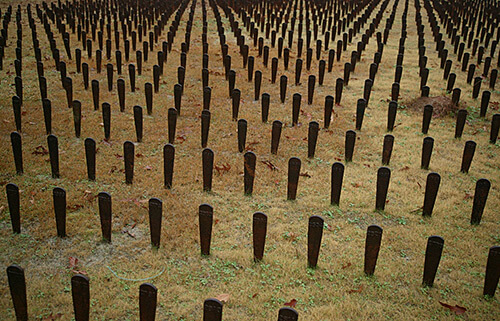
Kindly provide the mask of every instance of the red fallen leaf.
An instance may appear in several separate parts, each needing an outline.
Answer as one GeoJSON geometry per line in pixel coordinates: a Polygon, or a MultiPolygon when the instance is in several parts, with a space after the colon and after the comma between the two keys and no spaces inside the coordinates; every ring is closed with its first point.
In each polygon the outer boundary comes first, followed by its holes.
{"type": "Polygon", "coordinates": [[[221,175],[225,172],[228,172],[231,168],[232,167],[228,164],[226,163],[219,166],[220,165],[215,165],[214,167],[219,175],[221,175]]]}
{"type": "Polygon", "coordinates": [[[78,259],[75,257],[69,257],[69,263],[68,268],[72,269],[76,269],[75,268],[78,262],[78,259]]]}
{"type": "Polygon", "coordinates": [[[284,137],[288,139],[294,141],[298,139],[294,137],[292,137],[285,135],[284,137]]]}
{"type": "Polygon", "coordinates": [[[363,164],[365,167],[369,168],[372,166],[369,164],[363,164]]]}
{"type": "Polygon", "coordinates": [[[307,137],[305,137],[301,140],[304,141],[308,142],[306,141],[308,141],[307,137]]]}
{"type": "Polygon", "coordinates": [[[253,142],[249,142],[245,143],[248,145],[246,146],[260,144],[260,142],[256,141],[251,141],[253,142]]]}
{"type": "Polygon", "coordinates": [[[345,269],[351,266],[352,265],[349,261],[347,264],[342,266],[342,269],[345,269]]]}
{"type": "MultiPolygon", "coordinates": [[[[147,207],[143,204],[148,201],[144,200],[130,199],[129,199],[123,201],[131,201],[136,205],[139,207],[141,207],[145,209],[147,209],[147,207]]],[[[132,227],[133,228],[135,225],[132,227]]]]}
{"type": "Polygon", "coordinates": [[[464,197],[464,201],[465,200],[473,198],[473,195],[469,193],[466,193],[464,197]]]}
{"type": "Polygon", "coordinates": [[[409,166],[404,166],[406,167],[401,168],[401,171],[409,170],[409,166]]]}
{"type": "Polygon", "coordinates": [[[137,237],[134,235],[136,234],[131,233],[129,230],[124,228],[122,231],[123,234],[126,234],[133,238],[137,237]]]}
{"type": "Polygon", "coordinates": [[[58,319],[62,317],[62,313],[56,313],[55,315],[51,313],[50,315],[42,318],[42,321],[49,321],[58,319]]]}
{"type": "Polygon", "coordinates": [[[37,155],[47,155],[49,153],[47,149],[43,146],[40,145],[35,148],[35,151],[32,152],[32,154],[37,155]]]}
{"type": "Polygon", "coordinates": [[[123,156],[119,154],[115,154],[115,157],[118,159],[122,159],[120,160],[124,159],[124,156],[123,156]]]}
{"type": "Polygon", "coordinates": [[[90,202],[97,197],[97,195],[93,195],[91,190],[86,190],[85,189],[83,198],[88,201],[90,202]]]}
{"type": "Polygon", "coordinates": [[[343,160],[339,157],[334,157],[334,159],[338,161],[342,161],[343,160]]]}
{"type": "Polygon", "coordinates": [[[362,186],[362,184],[360,183],[352,183],[352,186],[356,188],[358,188],[362,186]]]}
{"type": "Polygon", "coordinates": [[[291,242],[295,241],[297,237],[297,235],[295,233],[291,232],[287,234],[289,235],[288,236],[291,242]]]}
{"type": "Polygon", "coordinates": [[[296,306],[297,302],[297,300],[295,299],[293,299],[289,302],[283,304],[286,306],[292,307],[292,308],[296,306]]]}
{"type": "Polygon", "coordinates": [[[267,167],[273,171],[278,170],[278,168],[268,160],[264,160],[266,161],[262,161],[260,162],[264,164],[268,166],[267,167]]]}
{"type": "Polygon", "coordinates": [[[109,171],[109,173],[113,173],[118,170],[116,166],[112,166],[109,171]]]}
{"type": "Polygon", "coordinates": [[[459,305],[452,306],[448,304],[444,303],[440,301],[438,302],[444,307],[449,309],[454,312],[456,313],[454,314],[460,315],[466,312],[468,310],[464,307],[458,306],[459,305]]]}
{"type": "Polygon", "coordinates": [[[261,142],[254,141],[252,142],[250,142],[246,144],[247,146],[245,148],[246,151],[253,151],[256,149],[252,146],[258,144],[261,142]]]}
{"type": "Polygon", "coordinates": [[[300,114],[306,117],[308,119],[306,120],[310,120],[312,119],[312,115],[310,113],[304,112],[301,108],[300,110],[300,114]]]}
{"type": "Polygon", "coordinates": [[[218,224],[219,220],[220,219],[215,219],[214,224],[214,225],[218,224]]]}
{"type": "Polygon", "coordinates": [[[22,112],[21,113],[22,117],[23,116],[27,114],[27,113],[28,112],[24,111],[22,112]]]}
{"type": "Polygon", "coordinates": [[[356,293],[361,293],[363,289],[363,286],[361,286],[357,289],[352,289],[348,291],[349,294],[356,293]]]}
{"type": "Polygon", "coordinates": [[[306,178],[311,178],[311,175],[307,172],[303,172],[305,173],[300,173],[299,176],[308,177],[306,178]]]}
{"type": "Polygon", "coordinates": [[[79,204],[73,204],[75,205],[71,205],[67,206],[67,209],[73,211],[75,211],[81,208],[83,208],[83,205],[79,204]]]}
{"type": "Polygon", "coordinates": [[[185,136],[178,136],[177,135],[176,140],[178,140],[180,144],[184,142],[186,140],[185,136]]]}
{"type": "Polygon", "coordinates": [[[252,295],[252,298],[256,298],[254,297],[258,296],[258,293],[256,293],[252,295]]]}
{"type": "Polygon", "coordinates": [[[143,154],[139,153],[138,152],[135,156],[139,158],[145,156],[143,154]]]}

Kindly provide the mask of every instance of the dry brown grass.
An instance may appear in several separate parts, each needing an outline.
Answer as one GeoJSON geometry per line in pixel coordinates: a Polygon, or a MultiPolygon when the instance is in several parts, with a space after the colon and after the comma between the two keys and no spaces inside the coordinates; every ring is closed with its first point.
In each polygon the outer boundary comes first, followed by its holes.
{"type": "MultiPolygon", "coordinates": [[[[15,262],[25,268],[30,316],[37,320],[61,312],[63,321],[73,318],[68,257],[79,258],[78,268],[90,276],[92,320],[137,320],[139,282],[121,281],[107,269],[107,265],[125,278],[144,278],[165,271],[151,282],[159,288],[157,319],[162,320],[201,320],[203,300],[226,292],[231,296],[223,311],[224,320],[271,320],[283,304],[294,298],[302,320],[396,320],[449,319],[492,320],[500,315],[499,300],[481,297],[488,248],[500,243],[498,208],[500,204],[499,145],[488,144],[492,110],[488,111],[486,119],[479,119],[479,100],[474,100],[465,74],[458,70],[456,86],[462,87],[462,101],[471,113],[461,141],[454,139],[455,118],[433,118],[429,133],[436,141],[429,171],[420,169],[422,139],[421,114],[399,106],[394,134],[395,142],[390,166],[392,174],[385,212],[374,212],[376,173],[381,163],[382,142],[386,126],[388,100],[394,72],[404,4],[401,0],[376,79],[362,129],[358,133],[353,162],[346,165],[340,208],[329,205],[331,164],[343,158],[345,131],[354,128],[356,100],[360,98],[377,43],[373,36],[343,93],[342,106],[336,106],[330,130],[320,130],[315,159],[307,159],[307,124],[311,119],[323,123],[324,96],[334,94],[336,78],[343,76],[343,66],[361,35],[357,36],[321,86],[316,88],[313,105],[307,105],[307,72],[303,73],[301,86],[293,86],[296,51],[292,50],[290,68],[285,72],[281,60],[278,75],[286,74],[290,80],[285,104],[279,103],[279,85],[270,84],[271,70],[263,67],[261,58],[256,58],[256,70],[263,70],[262,92],[272,95],[268,125],[261,122],[260,101],[253,101],[253,83],[248,83],[233,36],[226,35],[237,74],[236,87],[243,91],[239,117],[248,120],[248,141],[258,157],[253,196],[243,196],[243,157],[237,150],[236,123],[231,121],[231,103],[227,93],[213,13],[208,9],[212,98],[209,146],[215,152],[215,165],[230,164],[231,170],[219,175],[214,171],[213,193],[202,192],[200,118],[202,106],[201,69],[201,3],[197,5],[180,119],[177,123],[177,135],[185,135],[185,141],[177,140],[173,190],[164,190],[162,148],[167,141],[167,109],[174,106],[173,92],[179,60],[180,36],[176,39],[162,78],[160,92],[154,95],[153,115],[144,117],[144,142],[136,144],[134,184],[124,185],[123,161],[114,155],[123,155],[123,141],[135,139],[132,110],[133,105],[145,106],[144,83],[152,80],[152,67],[157,56],[152,54],[137,82],[138,92],[129,93],[128,73],[122,75],[126,82],[126,112],[119,113],[117,92],[107,93],[105,73],[96,74],[94,60],[90,61],[91,78],[101,81],[101,102],[110,102],[112,110],[111,144],[103,143],[102,112],[93,110],[91,91],[84,91],[81,73],[76,75],[74,61],[66,60],[75,87],[74,98],[82,101],[82,139],[75,138],[71,114],[51,57],[43,60],[53,109],[53,131],[59,138],[61,179],[51,179],[48,156],[32,155],[37,145],[47,146],[29,27],[23,11],[23,78],[24,82],[23,151],[25,174],[15,175],[9,135],[15,128],[10,100],[14,93],[14,23],[9,24],[9,42],[0,79],[0,104],[1,132],[0,138],[1,184],[16,183],[21,189],[22,235],[12,235],[5,193],[0,193],[0,264],[5,267],[15,262]],[[421,287],[426,240],[429,235],[441,235],[446,241],[434,288],[421,287]],[[307,269],[307,218],[314,214],[323,216],[329,228],[325,229],[317,270],[307,269]],[[365,277],[362,270],[366,227],[378,223],[384,230],[375,277],[365,277]],[[264,261],[257,265],[252,259],[251,216],[256,210],[268,214],[269,222],[264,261]],[[197,209],[202,202],[215,207],[211,257],[200,257],[197,209]],[[276,119],[291,124],[291,96],[298,91],[303,97],[299,127],[284,126],[278,155],[270,154],[270,123],[276,119]],[[113,243],[101,243],[97,201],[91,198],[104,190],[113,196],[113,243]],[[153,196],[163,200],[162,246],[157,252],[150,247],[147,200],[153,196]],[[67,239],[57,239],[51,193],[54,186],[66,188],[68,200],[67,239]],[[475,182],[481,177],[491,180],[491,189],[481,224],[476,227],[469,224],[475,182]],[[432,219],[424,219],[417,210],[423,203],[426,176],[431,170],[440,173],[442,181],[432,219]],[[293,155],[302,158],[302,170],[312,177],[300,177],[297,201],[286,201],[287,161],[293,155]],[[96,183],[87,181],[83,140],[92,136],[98,143],[96,183]],[[459,173],[464,141],[471,139],[478,143],[470,174],[459,173]],[[466,306],[466,314],[455,317],[437,301],[466,306]],[[259,161],[270,160],[279,170],[273,171],[259,161]]],[[[415,9],[411,0],[400,100],[409,101],[419,96],[415,9]]],[[[436,51],[428,47],[431,96],[447,95],[436,51]]],[[[14,319],[6,274],[1,273],[0,304],[5,319],[14,319]]],[[[40,24],[38,28],[43,55],[49,57],[49,46],[40,24]]],[[[178,34],[183,35],[188,12],[184,14],[178,34]]],[[[491,102],[499,102],[500,92],[492,92],[491,102]]],[[[426,43],[433,48],[431,36],[427,28],[426,43]]],[[[310,74],[319,74],[315,62],[310,74]]],[[[270,58],[277,56],[277,49],[271,49],[270,58]]]]}

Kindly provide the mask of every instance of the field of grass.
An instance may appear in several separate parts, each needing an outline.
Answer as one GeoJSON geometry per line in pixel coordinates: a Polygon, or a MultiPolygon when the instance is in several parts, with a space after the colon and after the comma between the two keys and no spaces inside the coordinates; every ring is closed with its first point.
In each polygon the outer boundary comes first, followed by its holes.
{"type": "MultiPolygon", "coordinates": [[[[363,96],[363,86],[378,45],[374,34],[343,93],[341,106],[335,106],[330,129],[320,129],[315,158],[307,159],[307,133],[309,121],[316,120],[323,127],[324,96],[335,95],[335,83],[364,31],[357,35],[319,87],[317,83],[312,106],[307,104],[307,75],[318,75],[318,61],[314,58],[310,72],[303,68],[302,83],[295,87],[296,39],[287,72],[279,60],[278,77],[288,75],[286,103],[279,102],[279,83],[271,84],[271,64],[265,68],[245,29],[251,55],[255,55],[255,69],[263,72],[261,93],[270,93],[271,99],[268,124],[261,121],[261,101],[254,101],[253,82],[249,82],[227,18],[222,14],[233,68],[236,72],[236,87],[242,91],[239,117],[248,121],[247,149],[257,154],[257,164],[253,196],[243,195],[243,154],[238,152],[236,122],[231,120],[231,106],[213,11],[207,4],[210,82],[212,90],[211,119],[208,147],[215,152],[215,166],[212,192],[203,192],[200,129],[203,98],[201,77],[202,55],[202,11],[198,0],[194,17],[181,114],[177,121],[173,189],[163,188],[163,146],[168,142],[167,109],[175,106],[173,93],[189,9],[184,14],[154,100],[153,115],[144,115],[144,139],[135,145],[134,184],[125,184],[122,143],[135,140],[133,105],[145,106],[144,83],[153,81],[153,66],[166,34],[166,29],[137,79],[136,92],[130,92],[127,64],[135,62],[135,53],[124,63],[122,76],[115,73],[114,91],[108,93],[105,67],[99,75],[95,69],[95,51],[91,60],[84,51],[81,60],[90,64],[90,79],[100,80],[100,102],[111,103],[111,140],[104,141],[102,112],[93,110],[92,91],[84,89],[82,75],[76,73],[75,61],[65,57],[61,37],[53,24],[52,28],[74,86],[74,98],[82,101],[82,138],[75,138],[72,111],[68,105],[43,27],[34,12],[52,108],[53,133],[59,138],[60,179],[51,178],[49,156],[33,152],[48,149],[32,41],[24,2],[22,7],[24,100],[22,110],[23,175],[16,175],[9,134],[15,130],[11,99],[14,94],[14,65],[16,41],[15,6],[0,78],[0,186],[15,182],[21,190],[21,234],[13,234],[5,192],[0,193],[0,266],[19,265],[25,269],[30,320],[72,320],[73,314],[70,280],[75,271],[82,271],[90,277],[91,320],[138,320],[139,282],[120,279],[141,279],[162,274],[149,281],[158,288],[157,320],[201,320],[204,299],[227,294],[223,320],[275,320],[280,307],[294,299],[300,320],[453,320],[493,320],[500,317],[499,296],[487,299],[482,296],[488,248],[500,244],[500,144],[489,144],[491,117],[498,112],[500,97],[499,86],[493,91],[486,118],[479,118],[480,99],[472,99],[472,89],[446,37],[457,78],[455,86],[462,89],[460,107],[470,111],[462,139],[455,139],[455,114],[432,119],[428,135],[436,139],[429,170],[420,169],[423,135],[421,131],[422,113],[411,109],[409,103],[420,96],[417,38],[414,1],[408,2],[408,28],[393,151],[390,163],[391,178],[385,211],[374,211],[377,170],[380,166],[391,86],[393,82],[405,1],[399,1],[395,20],[384,50],[361,130],[357,132],[353,161],[346,164],[340,206],[330,206],[331,165],[344,159],[345,132],[355,128],[356,101],[363,96]],[[433,288],[422,288],[422,276],[427,238],[433,234],[445,238],[444,251],[433,288]],[[317,269],[307,269],[307,239],[308,217],[318,214],[326,221],[317,269]],[[367,278],[363,272],[366,228],[375,223],[384,229],[375,275],[367,278]],[[208,202],[214,209],[211,256],[201,257],[199,244],[198,205],[208,202]],[[253,263],[252,214],[258,210],[269,216],[264,260],[253,263]],[[67,238],[57,238],[51,190],[58,185],[67,191],[67,238]],[[150,246],[148,201],[152,196],[163,200],[163,219],[160,249],[150,246]],[[480,226],[471,226],[470,218],[476,181],[481,178],[490,179],[491,187],[480,226]],[[112,194],[112,243],[103,243],[96,194],[104,191],[112,194]],[[431,171],[441,174],[441,184],[431,219],[422,216],[426,177],[431,171]],[[303,160],[296,201],[287,201],[287,161],[294,156],[303,160]],[[96,140],[98,149],[96,182],[87,180],[84,141],[88,136],[96,140]],[[478,144],[469,174],[459,172],[465,141],[473,140],[478,144]],[[277,156],[270,153],[272,120],[281,120],[284,124],[277,156]],[[303,94],[298,126],[291,127],[292,94],[303,94]],[[119,111],[116,81],[119,77],[126,81],[126,110],[119,111]],[[439,301],[468,308],[460,316],[441,306],[439,301]],[[263,162],[275,165],[275,171],[263,162]],[[70,258],[79,260],[70,266],[70,258]]],[[[428,59],[430,96],[449,96],[425,10],[422,8],[428,59]]],[[[0,273],[0,319],[15,320],[6,273],[0,273]]],[[[390,1],[378,30],[382,32],[394,1],[390,1]]],[[[82,48],[74,34],[70,35],[72,47],[82,48]]],[[[277,56],[277,48],[270,48],[270,59],[277,56]]],[[[486,90],[489,80],[484,80],[481,90],[486,90]]],[[[322,51],[322,59],[328,59],[328,51],[322,51]]],[[[3,1],[2,15],[9,2],[3,1]]]]}

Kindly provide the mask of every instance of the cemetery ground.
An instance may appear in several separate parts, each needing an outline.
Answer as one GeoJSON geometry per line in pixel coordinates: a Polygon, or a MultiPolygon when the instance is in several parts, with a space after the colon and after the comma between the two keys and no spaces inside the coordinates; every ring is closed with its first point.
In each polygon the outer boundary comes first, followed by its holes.
{"type": "MultiPolygon", "coordinates": [[[[73,98],[82,102],[81,138],[76,138],[72,114],[42,26],[34,11],[52,114],[52,133],[59,138],[60,178],[52,178],[36,64],[26,11],[26,2],[22,4],[23,54],[22,142],[24,174],[16,174],[10,135],[16,129],[12,109],[16,31],[15,21],[11,22],[0,78],[0,186],[15,182],[20,188],[21,234],[13,234],[5,191],[0,194],[0,264],[5,268],[14,263],[24,267],[30,320],[72,320],[71,276],[80,272],[90,278],[90,320],[137,320],[139,287],[145,277],[158,288],[157,320],[201,320],[203,301],[213,296],[224,302],[223,320],[272,320],[283,305],[294,306],[302,320],[453,320],[492,320],[500,317],[499,292],[493,299],[482,296],[489,247],[500,244],[500,143],[489,143],[492,115],[499,112],[500,90],[492,90],[486,117],[479,117],[481,98],[472,99],[472,88],[448,42],[457,88],[463,88],[458,107],[432,118],[427,136],[421,132],[423,110],[410,108],[421,95],[414,0],[408,3],[408,31],[396,120],[393,132],[394,145],[390,162],[391,177],[384,211],[375,211],[375,196],[378,168],[382,166],[382,144],[387,131],[387,112],[395,70],[405,2],[400,0],[360,129],[357,133],[352,163],[344,161],[345,131],[355,130],[357,100],[363,97],[364,83],[378,45],[373,34],[342,93],[341,105],[334,105],[329,129],[324,128],[325,95],[335,96],[335,85],[362,34],[357,34],[331,72],[326,72],[323,86],[316,84],[312,105],[307,103],[307,76],[319,74],[318,61],[314,56],[310,71],[304,65],[299,86],[294,84],[297,40],[291,50],[288,71],[280,58],[276,83],[271,83],[271,63],[266,67],[246,32],[251,55],[255,56],[255,70],[263,71],[261,93],[270,93],[269,122],[262,122],[260,96],[255,101],[253,79],[250,83],[226,15],[221,14],[241,100],[238,118],[248,120],[245,150],[254,152],[257,158],[253,195],[244,195],[244,157],[238,150],[237,122],[232,119],[232,100],[228,93],[214,13],[207,2],[211,123],[207,146],[214,151],[213,191],[203,191],[200,114],[203,108],[202,67],[202,4],[197,1],[187,59],[184,91],[175,136],[175,160],[172,189],[164,189],[163,146],[168,143],[167,110],[174,106],[174,88],[189,8],[184,13],[160,80],[159,91],[153,94],[153,113],[146,114],[144,84],[153,81],[153,66],[166,34],[162,34],[137,78],[135,92],[131,92],[127,64],[136,64],[135,51],[123,63],[121,76],[114,65],[113,91],[107,91],[106,63],[115,63],[115,42],[109,62],[103,54],[103,71],[97,73],[95,51],[90,59],[82,49],[82,62],[89,63],[90,79],[100,81],[99,111],[94,109],[91,87],[84,89],[82,74],[76,72],[74,49],[82,45],[70,31],[73,59],[67,58],[59,33],[56,38],[73,84],[73,98]],[[443,252],[433,287],[421,286],[427,238],[437,234],[444,239],[443,252]],[[374,276],[363,274],[366,228],[373,223],[384,229],[374,276]],[[325,220],[317,268],[307,267],[307,244],[308,218],[317,214],[325,220]],[[210,256],[200,255],[198,206],[204,202],[213,206],[214,216],[210,256]],[[263,261],[253,262],[252,214],[262,212],[268,216],[267,235],[263,261]],[[160,248],[153,248],[150,242],[148,202],[154,196],[164,202],[160,248]],[[106,191],[112,196],[112,243],[102,241],[97,194],[106,191]],[[57,237],[52,192],[56,186],[66,189],[67,207],[66,238],[57,237]],[[480,225],[470,225],[476,181],[486,178],[492,183],[480,225]],[[427,174],[437,172],[442,178],[431,218],[422,215],[427,174]],[[345,169],[339,207],[330,204],[331,168],[334,162],[343,162],[345,169]],[[302,160],[296,200],[287,200],[288,160],[294,156],[302,160]],[[91,136],[97,143],[95,182],[87,179],[84,139],[91,136]],[[125,184],[123,142],[135,142],[133,184],[125,184]],[[316,121],[321,125],[314,158],[308,158],[308,122],[316,121]],[[478,144],[468,173],[460,172],[464,145],[470,139],[478,144]],[[426,136],[435,138],[429,169],[421,169],[422,142],[426,136]],[[135,105],[143,106],[144,139],[137,143],[133,111],[135,105]],[[272,121],[284,122],[277,154],[270,154],[272,121]],[[111,138],[105,141],[101,106],[105,101],[111,105],[111,138]],[[467,109],[468,115],[462,138],[455,139],[456,109],[467,109]],[[292,94],[302,94],[298,125],[292,126],[292,94]],[[125,111],[120,112],[116,79],[126,80],[125,111]],[[289,77],[285,103],[280,103],[280,75],[289,77]],[[467,309],[445,309],[439,302],[467,309]]],[[[428,59],[430,96],[450,98],[424,8],[422,8],[428,59]]],[[[0,310],[5,320],[15,319],[6,273],[0,273],[0,310]]],[[[269,61],[278,55],[277,48],[270,48],[269,61]]],[[[390,0],[385,15],[389,16],[394,1],[390,0]]],[[[322,50],[321,59],[328,60],[328,51],[322,50]]],[[[481,92],[489,88],[485,77],[481,92]]],[[[483,72],[480,64],[476,76],[483,72]]]]}

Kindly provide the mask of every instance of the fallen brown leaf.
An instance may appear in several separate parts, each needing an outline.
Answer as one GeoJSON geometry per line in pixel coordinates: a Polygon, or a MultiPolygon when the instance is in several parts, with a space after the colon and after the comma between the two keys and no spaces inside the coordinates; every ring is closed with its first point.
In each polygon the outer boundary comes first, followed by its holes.
{"type": "Polygon", "coordinates": [[[349,294],[356,293],[361,293],[363,289],[363,286],[361,286],[357,289],[352,289],[348,291],[349,294]]]}
{"type": "Polygon", "coordinates": [[[31,204],[34,204],[34,197],[36,196],[36,192],[35,191],[31,191],[30,194],[30,200],[29,200],[31,204]]]}
{"type": "Polygon", "coordinates": [[[311,178],[311,175],[307,172],[303,172],[305,173],[300,173],[299,176],[308,177],[306,178],[311,178]]]}
{"type": "Polygon", "coordinates": [[[264,164],[268,166],[267,167],[273,171],[280,170],[277,167],[268,160],[264,160],[266,161],[262,161],[260,162],[264,164]]]}
{"type": "Polygon", "coordinates": [[[47,149],[44,146],[40,145],[35,148],[35,151],[32,152],[32,154],[37,155],[47,155],[49,153],[47,149]]]}
{"type": "Polygon", "coordinates": [[[105,139],[104,139],[100,142],[108,146],[112,146],[112,143],[105,139]]]}
{"type": "Polygon", "coordinates": [[[418,212],[424,208],[422,207],[420,207],[414,210],[410,211],[410,213],[414,213],[418,212]]]}
{"type": "Polygon", "coordinates": [[[222,294],[221,294],[216,297],[216,299],[222,302],[223,303],[227,303],[230,297],[230,295],[226,293],[222,294]]]}
{"type": "Polygon", "coordinates": [[[97,196],[98,195],[93,195],[92,191],[88,190],[86,190],[85,189],[84,194],[83,198],[87,201],[90,202],[94,200],[97,196]]]}
{"type": "Polygon", "coordinates": [[[75,257],[69,257],[69,263],[68,268],[72,269],[76,269],[75,268],[78,263],[78,259],[75,257]]]}
{"type": "Polygon", "coordinates": [[[232,167],[228,164],[226,163],[219,166],[220,165],[215,165],[214,167],[219,175],[221,175],[226,172],[228,172],[231,168],[232,167]]]}
{"type": "Polygon", "coordinates": [[[133,238],[137,237],[134,235],[136,234],[134,234],[127,229],[124,228],[122,231],[123,234],[126,234],[133,238]]]}
{"type": "Polygon", "coordinates": [[[75,205],[71,205],[67,206],[67,209],[73,211],[75,211],[81,208],[83,208],[83,205],[79,204],[73,204],[75,205]]]}
{"type": "Polygon", "coordinates": [[[444,307],[449,309],[454,312],[456,313],[454,314],[460,315],[466,312],[468,310],[464,307],[458,306],[459,305],[452,306],[448,304],[444,303],[440,301],[438,302],[444,307]]]}
{"type": "Polygon", "coordinates": [[[297,300],[296,299],[292,299],[291,301],[284,304],[286,306],[292,307],[292,308],[296,306],[297,302],[297,300]]]}
{"type": "Polygon", "coordinates": [[[352,265],[349,261],[348,263],[342,266],[342,269],[345,269],[351,266],[352,265]]]}

